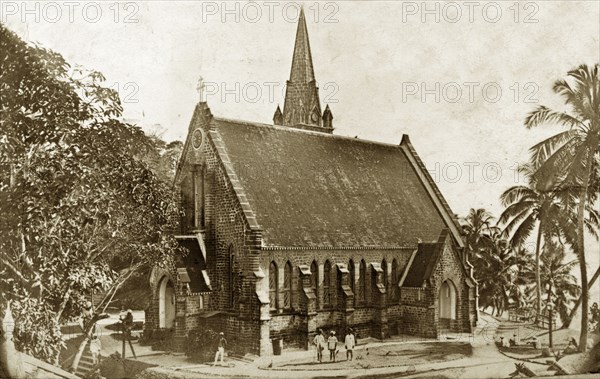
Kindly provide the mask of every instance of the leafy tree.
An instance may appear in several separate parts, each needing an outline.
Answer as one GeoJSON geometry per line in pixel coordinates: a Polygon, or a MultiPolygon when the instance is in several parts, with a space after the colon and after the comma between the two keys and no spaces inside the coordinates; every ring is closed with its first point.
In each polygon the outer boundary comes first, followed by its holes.
{"type": "MultiPolygon", "coordinates": [[[[179,252],[176,242],[170,235],[178,211],[170,188],[138,156],[154,143],[138,127],[120,122],[122,108],[117,93],[103,85],[104,77],[99,73],[71,67],[59,54],[35,45],[27,44],[0,24],[0,163],[4,169],[0,186],[0,205],[3,216],[0,232],[0,306],[10,299],[16,315],[15,336],[19,349],[28,347],[35,356],[54,363],[58,362],[62,340],[59,326],[62,322],[79,318],[93,290],[107,291],[101,305],[105,309],[117,289],[137,272],[157,263],[166,262],[179,252]]],[[[81,354],[101,310],[85,326],[85,338],[80,349],[81,354]]]]}
{"type": "MultiPolygon", "coordinates": [[[[150,135],[147,139],[145,149],[138,151],[136,155],[159,179],[165,183],[173,183],[177,164],[183,150],[183,143],[180,141],[166,142],[156,135],[150,135]]],[[[151,270],[151,266],[146,266],[135,272],[119,289],[114,295],[112,304],[119,304],[122,309],[145,309],[149,304],[151,297],[151,290],[148,284],[148,279],[151,270]]]]}
{"type": "MultiPolygon", "coordinates": [[[[577,236],[573,248],[578,257],[582,283],[588,283],[585,249],[585,229],[586,205],[589,200],[588,194],[593,180],[594,166],[600,154],[600,79],[598,75],[599,63],[591,67],[582,65],[568,72],[567,78],[556,81],[553,88],[554,92],[562,96],[569,110],[557,111],[541,105],[525,119],[525,127],[532,128],[544,124],[560,124],[568,129],[537,144],[531,148],[533,161],[541,173],[552,172],[560,179],[562,187],[571,189],[579,193],[575,207],[577,218],[577,236]]],[[[582,311],[581,330],[579,345],[581,351],[587,351],[588,313],[582,311]]],[[[583,310],[589,309],[589,293],[587,285],[583,285],[581,297],[583,310]]]]}

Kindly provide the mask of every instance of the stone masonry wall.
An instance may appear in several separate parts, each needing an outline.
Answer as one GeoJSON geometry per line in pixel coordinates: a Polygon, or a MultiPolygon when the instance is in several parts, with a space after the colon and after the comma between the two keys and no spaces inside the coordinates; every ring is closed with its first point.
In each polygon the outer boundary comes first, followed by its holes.
{"type": "Polygon", "coordinates": [[[439,290],[443,282],[447,280],[451,281],[455,288],[457,297],[456,300],[457,305],[456,310],[456,320],[450,320],[448,327],[453,331],[460,332],[472,332],[471,322],[472,318],[471,314],[474,310],[469,307],[473,305],[469,298],[473,293],[473,289],[467,285],[467,279],[464,269],[459,266],[463,263],[448,240],[444,245],[442,256],[435,268],[432,276],[431,283],[436,290],[434,294],[435,300],[435,319],[439,321],[439,290]]]}
{"type": "MultiPolygon", "coordinates": [[[[374,336],[381,337],[381,326],[376,325],[383,312],[397,324],[401,318],[402,310],[399,304],[399,298],[394,299],[390,298],[384,310],[378,308],[382,305],[376,300],[380,294],[374,286],[374,270],[371,263],[381,265],[385,260],[384,274],[379,274],[387,293],[391,290],[393,260],[396,260],[397,274],[397,282],[403,274],[414,247],[403,249],[342,249],[308,250],[293,249],[281,250],[262,250],[260,264],[267,279],[271,262],[275,262],[278,270],[278,288],[284,288],[284,272],[287,261],[292,265],[292,280],[291,309],[284,309],[283,291],[278,292],[278,309],[271,311],[270,332],[272,338],[300,333],[307,334],[309,341],[318,327],[327,332],[334,329],[339,335],[343,335],[348,327],[353,327],[361,337],[374,336]],[[300,265],[310,267],[314,260],[318,266],[318,284],[316,294],[316,314],[313,319],[316,327],[306,330],[308,324],[300,321],[299,316],[306,313],[301,304],[302,287],[300,265]],[[341,272],[338,263],[347,268],[351,260],[354,265],[353,283],[348,279],[346,284],[354,290],[354,304],[345,304],[342,300],[344,293],[340,287],[341,272]],[[327,260],[331,265],[332,284],[330,288],[331,296],[331,306],[326,306],[324,300],[324,265],[327,260]],[[356,294],[360,287],[359,271],[361,259],[366,263],[366,291],[363,302],[356,294]],[[289,322],[292,318],[297,322],[289,322]]],[[[268,286],[264,293],[268,298],[268,286]]],[[[383,334],[389,337],[389,330],[383,334]]],[[[284,348],[286,345],[286,337],[284,337],[284,348]]],[[[388,322],[384,317],[386,327],[388,322]]]]}
{"type": "Polygon", "coordinates": [[[433,291],[429,288],[415,288],[403,287],[400,293],[401,311],[402,317],[398,322],[398,326],[400,334],[407,334],[433,338],[437,337],[437,326],[435,317],[436,315],[434,307],[433,291]]]}
{"type": "Polygon", "coordinates": [[[219,137],[211,131],[212,117],[207,107],[199,103],[188,133],[190,136],[196,128],[203,130],[205,136],[203,146],[198,150],[189,145],[185,159],[186,165],[181,169],[180,186],[185,215],[182,219],[182,233],[189,234],[198,229],[204,231],[207,254],[207,270],[212,289],[210,296],[206,296],[204,307],[208,310],[225,312],[226,316],[222,315],[217,317],[226,319],[220,323],[225,332],[236,339],[238,345],[258,354],[260,347],[256,342],[260,340],[259,303],[254,289],[257,278],[254,273],[258,267],[255,245],[260,245],[260,234],[256,237],[256,232],[249,227],[245,217],[245,210],[231,177],[235,173],[226,173],[228,163],[220,158],[227,154],[219,145],[219,137]],[[204,210],[198,226],[194,225],[194,180],[202,186],[204,210]]]}

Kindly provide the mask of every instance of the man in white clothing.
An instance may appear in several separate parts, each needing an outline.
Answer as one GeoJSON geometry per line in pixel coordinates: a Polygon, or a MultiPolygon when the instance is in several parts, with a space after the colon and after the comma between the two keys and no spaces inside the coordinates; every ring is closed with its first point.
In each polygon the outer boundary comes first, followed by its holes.
{"type": "Polygon", "coordinates": [[[353,350],[356,344],[353,330],[350,328],[347,333],[345,337],[345,346],[346,350],[347,360],[353,360],[353,350]]]}

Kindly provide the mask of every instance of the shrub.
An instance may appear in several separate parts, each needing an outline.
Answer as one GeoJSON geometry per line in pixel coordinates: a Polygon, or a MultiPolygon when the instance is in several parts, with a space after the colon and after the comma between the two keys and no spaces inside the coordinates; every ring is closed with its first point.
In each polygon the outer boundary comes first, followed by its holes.
{"type": "Polygon", "coordinates": [[[168,351],[173,350],[174,344],[173,338],[174,334],[174,329],[155,329],[153,330],[144,330],[139,339],[139,344],[143,346],[151,346],[153,350],[157,350],[168,351]]]}
{"type": "Polygon", "coordinates": [[[203,329],[205,330],[200,330],[189,332],[187,336],[185,352],[187,356],[204,361],[211,361],[219,341],[219,333],[211,329],[203,329]]]}

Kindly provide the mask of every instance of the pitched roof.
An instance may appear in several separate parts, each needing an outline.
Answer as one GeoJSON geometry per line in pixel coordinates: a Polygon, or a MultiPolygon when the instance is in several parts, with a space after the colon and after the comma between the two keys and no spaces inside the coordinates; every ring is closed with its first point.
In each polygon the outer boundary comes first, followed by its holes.
{"type": "Polygon", "coordinates": [[[448,217],[441,214],[445,211],[424,184],[425,179],[417,173],[412,153],[405,147],[282,127],[216,118],[213,124],[214,132],[222,140],[226,155],[242,187],[258,223],[263,231],[263,243],[268,246],[338,246],[415,246],[418,241],[436,241],[442,229],[446,228],[448,217]]]}
{"type": "MultiPolygon", "coordinates": [[[[419,243],[416,251],[414,255],[410,260],[408,264],[403,278],[399,284],[403,287],[423,287],[426,281],[430,279],[434,272],[435,268],[443,254],[443,248],[445,244],[450,236],[450,229],[443,229],[437,241],[433,243],[429,242],[419,243]]],[[[459,257],[459,266],[464,273],[467,285],[471,287],[476,284],[469,268],[472,267],[468,262],[462,262],[459,257]]]]}
{"type": "Polygon", "coordinates": [[[433,243],[419,243],[416,254],[410,263],[410,267],[407,267],[407,273],[402,283],[402,287],[422,287],[425,281],[429,279],[442,253],[444,244],[448,235],[447,229],[443,229],[437,242],[433,243]]]}

